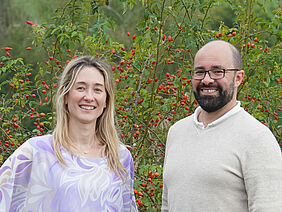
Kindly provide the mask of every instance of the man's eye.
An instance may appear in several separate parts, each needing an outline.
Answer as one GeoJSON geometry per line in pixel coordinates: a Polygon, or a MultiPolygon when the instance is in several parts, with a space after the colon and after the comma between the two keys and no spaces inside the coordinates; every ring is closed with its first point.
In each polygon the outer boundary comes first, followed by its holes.
{"type": "Polygon", "coordinates": [[[201,75],[205,74],[205,71],[195,71],[194,73],[197,75],[201,75]]]}
{"type": "Polygon", "coordinates": [[[225,71],[218,69],[220,70],[213,70],[211,71],[215,74],[223,74],[224,72],[225,71]]]}

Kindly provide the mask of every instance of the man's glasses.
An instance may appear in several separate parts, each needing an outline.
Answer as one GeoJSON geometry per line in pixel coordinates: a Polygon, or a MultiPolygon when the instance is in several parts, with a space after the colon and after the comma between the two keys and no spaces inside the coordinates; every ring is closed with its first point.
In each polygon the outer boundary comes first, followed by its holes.
{"type": "Polygon", "coordinates": [[[193,79],[197,80],[201,80],[205,78],[206,74],[207,73],[208,73],[210,78],[216,80],[221,79],[225,77],[225,72],[228,71],[237,71],[240,69],[227,69],[217,68],[219,69],[203,70],[192,70],[192,75],[193,79]]]}

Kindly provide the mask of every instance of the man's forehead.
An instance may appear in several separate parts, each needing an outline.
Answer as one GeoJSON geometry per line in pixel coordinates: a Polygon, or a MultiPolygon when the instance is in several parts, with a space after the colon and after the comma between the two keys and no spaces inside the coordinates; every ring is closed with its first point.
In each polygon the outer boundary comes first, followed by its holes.
{"type": "Polygon", "coordinates": [[[232,53],[231,48],[227,45],[222,45],[221,43],[217,45],[215,44],[206,45],[199,50],[196,55],[194,61],[194,66],[207,66],[205,65],[214,66],[225,66],[232,65],[233,63],[232,53]]]}

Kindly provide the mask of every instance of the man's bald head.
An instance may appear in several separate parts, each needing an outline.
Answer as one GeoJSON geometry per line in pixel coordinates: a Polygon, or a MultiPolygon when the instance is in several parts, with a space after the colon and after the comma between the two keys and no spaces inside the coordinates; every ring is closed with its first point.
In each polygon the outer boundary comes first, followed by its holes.
{"type": "Polygon", "coordinates": [[[201,53],[207,49],[212,49],[216,54],[220,54],[222,50],[227,48],[230,50],[230,54],[232,58],[234,68],[241,70],[243,65],[242,62],[242,60],[240,52],[236,47],[229,43],[225,41],[219,40],[215,40],[206,44],[200,48],[195,57],[195,61],[197,59],[197,55],[201,53]]]}

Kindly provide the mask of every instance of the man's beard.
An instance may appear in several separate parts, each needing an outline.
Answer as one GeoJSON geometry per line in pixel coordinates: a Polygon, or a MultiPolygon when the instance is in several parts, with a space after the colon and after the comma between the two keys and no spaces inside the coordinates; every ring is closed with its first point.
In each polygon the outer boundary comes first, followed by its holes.
{"type": "Polygon", "coordinates": [[[193,91],[195,98],[198,102],[202,109],[206,111],[207,112],[214,112],[222,108],[223,107],[232,100],[234,93],[234,80],[227,89],[223,91],[222,87],[221,87],[217,85],[207,85],[209,86],[203,85],[199,85],[196,89],[196,91],[193,91]],[[219,94],[218,96],[205,95],[201,95],[200,92],[202,88],[215,88],[218,90],[219,94]]]}

